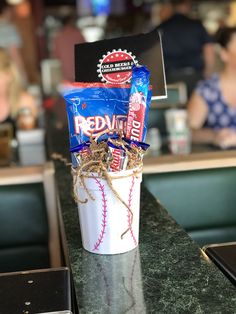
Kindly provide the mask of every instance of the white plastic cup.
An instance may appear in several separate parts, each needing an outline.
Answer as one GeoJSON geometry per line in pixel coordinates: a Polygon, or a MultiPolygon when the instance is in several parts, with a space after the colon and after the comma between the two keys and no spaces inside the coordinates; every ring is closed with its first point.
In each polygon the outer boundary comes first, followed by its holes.
{"type": "Polygon", "coordinates": [[[189,154],[191,151],[191,135],[189,131],[187,129],[185,132],[179,133],[174,133],[169,135],[169,148],[172,154],[189,154]]]}
{"type": "Polygon", "coordinates": [[[137,168],[136,171],[132,170],[110,173],[111,180],[113,188],[132,211],[133,217],[128,209],[116,196],[110,187],[106,179],[98,177],[96,173],[91,173],[83,177],[86,189],[78,177],[77,195],[80,200],[89,200],[85,203],[79,203],[78,205],[82,242],[84,249],[90,252],[100,254],[117,254],[126,252],[132,250],[138,246],[139,236],[139,223],[140,201],[140,187],[142,179],[142,172],[137,172],[137,168]],[[89,198],[86,188],[94,199],[89,198]],[[128,232],[124,233],[128,228],[128,232]]]}
{"type": "Polygon", "coordinates": [[[151,155],[158,155],[160,152],[161,147],[162,143],[162,142],[159,130],[158,128],[150,128],[148,131],[147,135],[147,139],[146,142],[150,144],[150,148],[149,150],[151,155]]]}
{"type": "Polygon", "coordinates": [[[169,133],[173,133],[185,131],[187,128],[188,130],[187,115],[187,111],[184,109],[169,109],[165,112],[166,126],[169,133]]]}

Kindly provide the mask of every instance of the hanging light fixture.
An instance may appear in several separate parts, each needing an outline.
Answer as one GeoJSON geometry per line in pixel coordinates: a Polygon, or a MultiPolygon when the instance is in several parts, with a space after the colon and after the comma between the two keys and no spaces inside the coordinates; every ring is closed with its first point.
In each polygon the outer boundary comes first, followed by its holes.
{"type": "Polygon", "coordinates": [[[7,0],[7,3],[10,5],[17,5],[21,4],[24,0],[7,0]]]}

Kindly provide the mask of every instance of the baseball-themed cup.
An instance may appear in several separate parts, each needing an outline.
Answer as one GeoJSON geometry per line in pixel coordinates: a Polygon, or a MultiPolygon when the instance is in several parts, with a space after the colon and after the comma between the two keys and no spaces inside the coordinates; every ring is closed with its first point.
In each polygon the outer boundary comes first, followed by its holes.
{"type": "Polygon", "coordinates": [[[109,173],[110,183],[104,178],[99,177],[96,173],[87,173],[83,175],[83,181],[78,178],[76,188],[78,199],[82,201],[78,204],[79,217],[82,239],[84,249],[90,252],[100,254],[117,254],[129,251],[137,247],[139,239],[139,222],[140,200],[140,187],[142,179],[141,169],[129,170],[109,173]]]}

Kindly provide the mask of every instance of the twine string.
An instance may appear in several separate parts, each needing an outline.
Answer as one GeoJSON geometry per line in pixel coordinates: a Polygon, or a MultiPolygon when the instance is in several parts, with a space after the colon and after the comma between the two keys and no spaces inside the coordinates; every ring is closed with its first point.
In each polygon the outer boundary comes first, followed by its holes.
{"type": "MultiPolygon", "coordinates": [[[[93,201],[95,201],[95,198],[89,190],[85,180],[87,178],[94,178],[94,173],[98,177],[106,180],[109,187],[115,196],[127,209],[131,217],[129,227],[120,235],[122,240],[124,236],[132,228],[133,218],[133,212],[129,205],[125,202],[113,186],[112,181],[113,180],[125,178],[130,176],[134,176],[138,179],[138,175],[142,172],[142,152],[140,148],[136,147],[132,147],[131,152],[122,141],[123,134],[121,130],[117,129],[108,129],[98,133],[95,138],[90,137],[91,144],[90,149],[91,154],[83,159],[80,165],[76,168],[71,168],[71,172],[73,179],[73,194],[75,202],[83,204],[87,203],[89,198],[93,201]],[[105,149],[107,144],[103,142],[97,143],[98,140],[101,136],[111,132],[115,132],[119,135],[119,139],[108,139],[117,146],[121,146],[125,151],[129,158],[129,170],[134,169],[133,171],[126,174],[122,173],[118,175],[111,176],[107,170],[105,163],[109,162],[109,159],[107,159],[107,154],[105,149]],[[78,183],[83,187],[88,196],[89,197],[82,200],[78,195],[78,183]]],[[[54,153],[50,156],[54,159],[63,162],[67,166],[71,166],[67,159],[58,153],[54,153]]]]}
{"type": "Polygon", "coordinates": [[[73,165],[68,161],[69,160],[61,155],[62,154],[56,153],[55,152],[51,154],[51,158],[55,160],[62,161],[60,162],[64,163],[65,166],[69,166],[73,165]]]}

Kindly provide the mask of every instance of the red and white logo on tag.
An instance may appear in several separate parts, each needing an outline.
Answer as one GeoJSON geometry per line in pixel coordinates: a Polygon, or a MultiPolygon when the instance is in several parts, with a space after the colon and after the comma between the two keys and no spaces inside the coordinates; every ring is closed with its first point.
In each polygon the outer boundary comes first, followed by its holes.
{"type": "Polygon", "coordinates": [[[133,56],[131,52],[127,52],[127,50],[120,50],[122,49],[115,50],[115,49],[111,52],[107,52],[107,54],[102,56],[104,57],[103,58],[99,60],[99,64],[97,65],[98,69],[97,68],[98,75],[103,82],[121,84],[129,82],[131,78],[132,74],[132,68],[133,64],[137,64],[138,63],[134,56],[133,56]]]}

